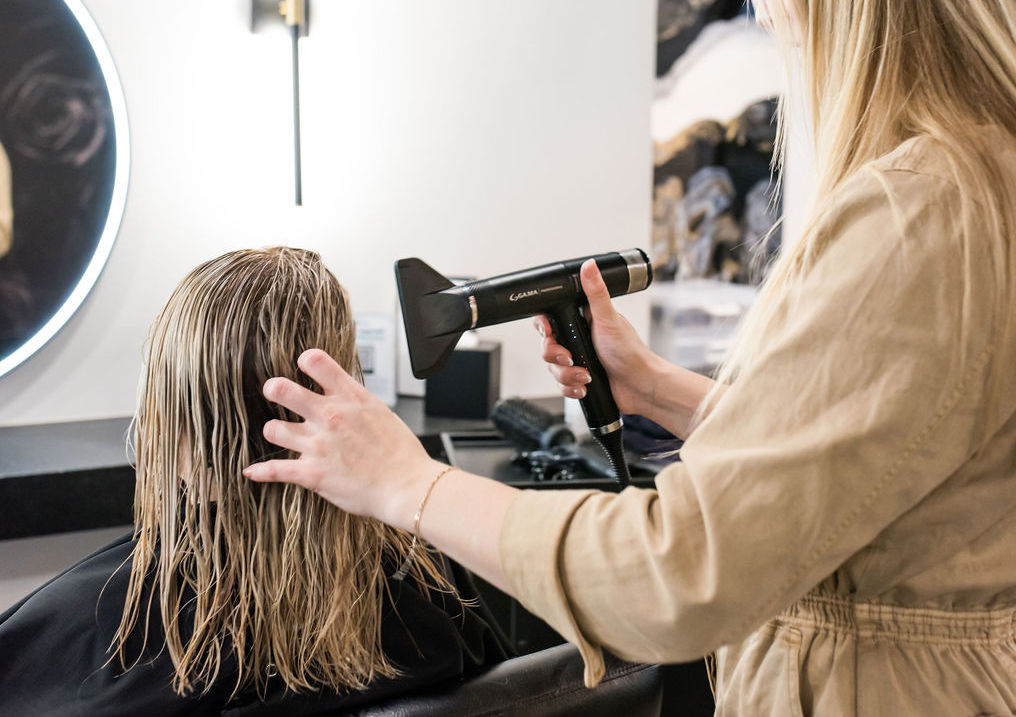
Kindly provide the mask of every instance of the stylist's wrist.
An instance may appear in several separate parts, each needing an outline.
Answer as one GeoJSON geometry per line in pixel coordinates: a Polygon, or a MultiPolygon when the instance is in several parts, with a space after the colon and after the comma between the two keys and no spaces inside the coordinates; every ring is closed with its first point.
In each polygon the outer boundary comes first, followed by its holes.
{"type": "Polygon", "coordinates": [[[624,413],[647,416],[654,410],[657,388],[661,380],[670,364],[644,346],[640,346],[638,351],[630,360],[624,376],[611,376],[611,384],[620,409],[624,413]],[[622,385],[618,387],[619,379],[622,385]]]}
{"type": "Polygon", "coordinates": [[[671,431],[680,439],[687,439],[693,430],[694,420],[702,402],[715,385],[715,381],[709,377],[673,364],[654,354],[646,369],[646,378],[642,400],[643,410],[638,414],[648,418],[671,431]]]}
{"type": "Polygon", "coordinates": [[[656,420],[656,416],[662,408],[660,395],[661,387],[666,386],[673,366],[646,348],[633,363],[634,367],[630,372],[627,382],[629,386],[630,400],[630,405],[622,408],[624,412],[643,416],[656,420]]]}
{"type": "Polygon", "coordinates": [[[375,512],[375,517],[387,524],[402,530],[411,531],[414,516],[433,479],[443,470],[447,468],[446,464],[427,457],[416,461],[406,469],[403,475],[382,489],[375,512]]]}

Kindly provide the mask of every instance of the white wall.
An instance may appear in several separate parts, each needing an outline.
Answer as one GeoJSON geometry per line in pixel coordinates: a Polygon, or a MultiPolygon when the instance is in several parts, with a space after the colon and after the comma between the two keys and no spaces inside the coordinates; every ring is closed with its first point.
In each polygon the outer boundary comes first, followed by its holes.
{"type": "MultiPolygon", "coordinates": [[[[131,414],[144,332],[178,278],[199,262],[232,248],[284,243],[318,249],[351,293],[357,311],[393,312],[395,303],[391,265],[399,257],[417,255],[447,273],[485,275],[574,255],[644,245],[649,235],[650,162],[649,107],[652,96],[655,8],[653,0],[429,0],[316,0],[310,37],[302,41],[304,205],[292,206],[289,45],[282,32],[248,33],[248,0],[224,0],[192,6],[152,0],[85,0],[112,51],[124,87],[131,127],[132,172],[122,229],[107,265],[90,297],[62,331],[28,362],[0,379],[0,426],[131,414]]],[[[536,356],[537,338],[526,324],[487,330],[505,342],[503,394],[547,394],[554,389],[536,356]]],[[[646,303],[630,300],[637,322],[645,324],[646,303]]]]}

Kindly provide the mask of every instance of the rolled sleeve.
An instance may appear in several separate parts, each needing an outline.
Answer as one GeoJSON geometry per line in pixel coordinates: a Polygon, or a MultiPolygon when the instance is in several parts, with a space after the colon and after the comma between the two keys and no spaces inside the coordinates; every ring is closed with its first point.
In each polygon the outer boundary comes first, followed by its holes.
{"type": "Polygon", "coordinates": [[[502,567],[514,592],[526,608],[540,616],[568,641],[578,647],[585,663],[584,683],[590,687],[595,686],[604,675],[604,663],[601,649],[585,637],[575,620],[563,582],[558,550],[547,550],[548,546],[560,546],[567,531],[572,516],[584,501],[595,495],[595,491],[578,491],[564,490],[550,492],[522,491],[511,504],[501,533],[500,548],[502,567]]]}
{"type": "Polygon", "coordinates": [[[764,347],[685,444],[680,462],[657,475],[656,490],[630,488],[617,495],[576,491],[524,493],[513,503],[502,529],[500,558],[509,581],[521,602],[579,647],[587,662],[587,682],[594,683],[602,673],[601,645],[626,659],[663,662],[688,661],[742,638],[774,614],[798,599],[946,480],[968,458],[986,428],[983,407],[985,377],[992,353],[991,265],[951,227],[958,213],[955,189],[943,180],[911,172],[859,178],[827,215],[822,229],[836,236],[813,269],[788,292],[786,318],[773,324],[764,347]]]}

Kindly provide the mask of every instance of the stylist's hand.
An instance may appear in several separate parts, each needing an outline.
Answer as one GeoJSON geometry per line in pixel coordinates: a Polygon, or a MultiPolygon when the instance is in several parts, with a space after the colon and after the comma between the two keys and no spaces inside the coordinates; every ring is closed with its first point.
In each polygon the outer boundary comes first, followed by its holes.
{"type": "MultiPolygon", "coordinates": [[[[582,286],[589,303],[584,315],[590,323],[593,342],[600,361],[608,374],[611,391],[621,412],[642,414],[646,412],[646,390],[648,367],[656,357],[643,342],[626,318],[616,311],[594,260],[590,259],[581,266],[580,277],[582,286]]],[[[534,319],[535,327],[544,336],[543,359],[549,364],[548,368],[560,385],[564,397],[583,398],[590,376],[587,369],[572,365],[571,353],[554,339],[548,319],[541,315],[534,319]]]]}
{"type": "Polygon", "coordinates": [[[432,460],[409,428],[324,351],[312,349],[300,354],[298,367],[324,390],[322,396],[286,378],[270,378],[263,387],[264,397],[302,416],[304,422],[268,421],[263,428],[265,438],[272,443],[300,454],[299,459],[275,459],[249,466],[243,473],[252,480],[294,483],[315,492],[333,504],[351,513],[374,517],[400,528],[408,528],[415,503],[426,489],[426,485],[443,466],[432,460]]]}

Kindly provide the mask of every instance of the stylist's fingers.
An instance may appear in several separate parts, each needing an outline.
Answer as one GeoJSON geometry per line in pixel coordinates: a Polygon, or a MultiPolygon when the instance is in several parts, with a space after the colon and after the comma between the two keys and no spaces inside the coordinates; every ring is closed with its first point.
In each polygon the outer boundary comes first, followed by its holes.
{"type": "Polygon", "coordinates": [[[561,395],[567,398],[574,398],[579,399],[584,398],[587,392],[587,388],[583,385],[575,386],[562,385],[559,386],[561,395]]]}
{"type": "Polygon", "coordinates": [[[569,367],[574,365],[570,352],[558,342],[553,335],[549,321],[544,315],[537,315],[533,317],[533,325],[543,338],[543,360],[549,364],[569,367]]]}
{"type": "Polygon", "coordinates": [[[534,327],[543,338],[553,337],[552,328],[546,316],[541,314],[538,314],[534,316],[532,320],[534,327]]]}
{"type": "Polygon", "coordinates": [[[553,337],[546,337],[543,342],[543,359],[548,363],[563,366],[573,366],[573,361],[569,351],[554,340],[553,337]]]}
{"type": "Polygon", "coordinates": [[[329,354],[322,350],[317,348],[304,351],[298,358],[297,363],[301,371],[315,381],[324,391],[326,395],[338,395],[343,394],[350,397],[361,396],[365,390],[361,384],[350,376],[329,354]]]}
{"type": "Polygon", "coordinates": [[[262,431],[264,436],[270,443],[301,454],[313,448],[313,434],[310,424],[285,421],[277,419],[273,419],[264,424],[262,431]]]}
{"type": "Polygon", "coordinates": [[[543,340],[543,359],[547,362],[568,366],[572,365],[571,355],[569,351],[558,343],[553,334],[552,328],[546,316],[539,314],[533,317],[533,325],[541,336],[543,340]]]}
{"type": "Polygon", "coordinates": [[[553,359],[554,353],[545,351],[544,358],[548,363],[547,368],[558,384],[560,394],[565,397],[572,398],[583,398],[587,392],[586,385],[591,382],[591,375],[585,367],[571,365],[570,357],[566,365],[562,365],[553,359]]]}
{"type": "Polygon", "coordinates": [[[259,482],[279,482],[295,484],[316,492],[320,482],[320,474],[314,471],[307,470],[304,461],[296,459],[275,459],[254,464],[244,469],[243,475],[249,479],[259,482]]]}
{"type": "Polygon", "coordinates": [[[315,416],[316,409],[322,400],[321,396],[287,378],[279,377],[267,379],[262,391],[266,399],[292,411],[305,419],[315,416]]]}
{"type": "Polygon", "coordinates": [[[591,382],[591,376],[588,370],[580,366],[572,367],[565,367],[549,365],[548,369],[552,375],[562,387],[575,387],[584,386],[591,382]]]}
{"type": "Polygon", "coordinates": [[[609,320],[615,316],[616,312],[611,302],[609,291],[603,280],[595,261],[590,259],[582,264],[580,271],[580,278],[584,292],[588,301],[593,320],[609,320]]]}

